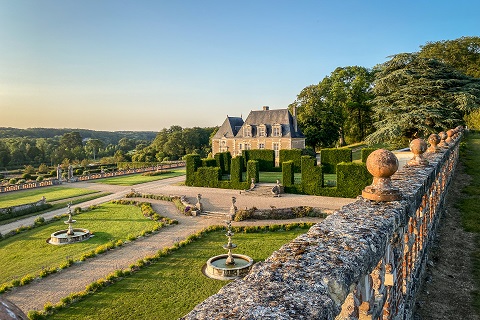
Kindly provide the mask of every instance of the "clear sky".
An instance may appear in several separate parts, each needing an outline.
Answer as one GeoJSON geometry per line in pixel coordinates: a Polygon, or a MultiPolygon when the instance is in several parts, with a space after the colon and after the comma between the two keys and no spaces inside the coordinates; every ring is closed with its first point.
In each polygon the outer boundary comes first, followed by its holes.
{"type": "Polygon", "coordinates": [[[245,116],[267,104],[271,109],[286,108],[304,87],[319,82],[337,67],[357,65],[369,68],[386,61],[391,54],[416,51],[426,42],[480,35],[480,0],[406,0],[402,1],[336,0],[297,1],[269,0],[220,1],[202,0],[130,0],[0,0],[0,127],[8,126],[22,128],[35,127],[78,128],[102,130],[160,130],[175,124],[184,127],[221,125],[226,116],[245,116]]]}

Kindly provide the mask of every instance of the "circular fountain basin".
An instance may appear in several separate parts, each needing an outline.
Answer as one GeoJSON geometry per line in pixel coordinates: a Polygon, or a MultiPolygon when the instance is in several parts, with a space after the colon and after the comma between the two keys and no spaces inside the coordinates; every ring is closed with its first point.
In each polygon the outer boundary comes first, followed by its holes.
{"type": "Polygon", "coordinates": [[[235,263],[234,265],[227,265],[226,261],[228,257],[228,254],[224,254],[222,255],[214,256],[207,261],[207,264],[205,269],[205,273],[208,277],[220,280],[230,280],[244,277],[250,270],[253,264],[253,259],[249,256],[237,254],[233,254],[233,256],[235,263]]]}
{"type": "Polygon", "coordinates": [[[67,235],[68,230],[63,230],[57,231],[51,234],[51,237],[46,242],[52,244],[56,245],[60,245],[74,243],[83,241],[88,239],[93,236],[88,229],[75,228],[73,229],[74,233],[73,235],[67,235]]]}

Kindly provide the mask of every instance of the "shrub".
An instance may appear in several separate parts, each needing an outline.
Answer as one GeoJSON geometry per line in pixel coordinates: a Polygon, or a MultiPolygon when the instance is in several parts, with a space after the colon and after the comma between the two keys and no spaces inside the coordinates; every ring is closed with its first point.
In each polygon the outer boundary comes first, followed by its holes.
{"type": "Polygon", "coordinates": [[[259,162],[255,160],[249,160],[247,164],[247,182],[250,183],[252,179],[252,177],[257,184],[259,181],[259,162]]]}
{"type": "Polygon", "coordinates": [[[186,164],[186,176],[185,185],[189,186],[193,186],[195,181],[195,173],[197,170],[201,165],[201,163],[200,156],[195,154],[190,154],[185,156],[186,164]]]}
{"type": "Polygon", "coordinates": [[[294,172],[296,173],[300,173],[301,171],[301,164],[302,150],[300,149],[281,149],[279,153],[279,159],[280,163],[286,162],[289,161],[293,161],[294,163],[294,172]]]}
{"type": "Polygon", "coordinates": [[[26,180],[24,179],[20,179],[15,183],[18,184],[22,184],[26,182],[26,180]]]}
{"type": "Polygon", "coordinates": [[[361,149],[361,161],[365,164],[368,157],[373,151],[378,150],[375,148],[365,148],[361,149]]]}
{"type": "Polygon", "coordinates": [[[250,160],[254,160],[258,161],[259,165],[259,171],[272,171],[275,165],[275,155],[274,150],[258,149],[253,150],[243,150],[242,153],[244,160],[247,165],[250,160]]]}
{"type": "Polygon", "coordinates": [[[219,166],[218,165],[218,161],[217,163],[216,159],[208,158],[204,158],[206,159],[201,159],[202,163],[202,167],[221,167],[219,166]]]}
{"type": "Polygon", "coordinates": [[[43,174],[48,173],[48,167],[47,165],[42,163],[38,168],[38,173],[39,173],[43,174]]]}
{"type": "Polygon", "coordinates": [[[30,180],[32,179],[32,175],[29,173],[25,173],[22,175],[22,179],[26,180],[30,180]]]}
{"type": "Polygon", "coordinates": [[[361,194],[362,190],[367,186],[371,184],[373,179],[372,175],[369,173],[364,163],[341,163],[337,165],[337,185],[338,195],[342,197],[347,197],[352,198],[356,197],[361,194]]]}
{"type": "Polygon", "coordinates": [[[237,183],[242,182],[242,174],[244,170],[244,165],[243,158],[242,156],[238,156],[236,157],[231,159],[230,181],[233,183],[237,183]]]}
{"type": "Polygon", "coordinates": [[[294,185],[294,161],[290,160],[282,163],[282,173],[283,185],[288,187],[294,185]]]}
{"type": "Polygon", "coordinates": [[[44,180],[44,177],[42,176],[38,176],[36,179],[37,182],[40,182],[44,180]]]}
{"type": "Polygon", "coordinates": [[[324,173],[336,173],[336,165],[341,162],[352,162],[352,154],[351,149],[347,148],[327,148],[321,150],[321,159],[322,169],[324,173]]]}
{"type": "Polygon", "coordinates": [[[301,168],[302,182],[302,189],[305,194],[319,194],[320,190],[323,186],[322,167],[316,166],[315,164],[316,160],[309,156],[302,156],[302,164],[301,168]]]}
{"type": "Polygon", "coordinates": [[[41,225],[45,223],[45,218],[41,216],[37,217],[34,221],[34,224],[37,225],[41,225]]]}
{"type": "Polygon", "coordinates": [[[17,183],[17,179],[16,178],[12,178],[9,180],[9,184],[16,184],[17,183]]]}

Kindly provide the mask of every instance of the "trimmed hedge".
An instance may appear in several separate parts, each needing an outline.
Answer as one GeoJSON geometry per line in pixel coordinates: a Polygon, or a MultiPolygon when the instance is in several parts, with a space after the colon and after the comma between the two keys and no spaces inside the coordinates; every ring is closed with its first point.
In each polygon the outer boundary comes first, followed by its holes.
{"type": "Polygon", "coordinates": [[[223,174],[227,174],[230,173],[230,164],[232,157],[229,151],[226,152],[216,153],[214,157],[216,162],[216,166],[221,168],[223,174]]]}
{"type": "Polygon", "coordinates": [[[23,216],[32,213],[40,212],[41,211],[46,210],[52,207],[52,204],[46,203],[45,204],[35,205],[33,205],[24,209],[16,211],[13,211],[12,207],[4,208],[2,209],[6,211],[5,213],[0,213],[0,221],[8,220],[9,219],[23,216]]]}
{"type": "Polygon", "coordinates": [[[190,154],[185,156],[186,164],[186,176],[185,185],[189,186],[193,186],[194,185],[195,177],[195,173],[202,163],[199,155],[195,154],[190,154]]]}
{"type": "Polygon", "coordinates": [[[284,187],[289,187],[294,185],[294,161],[290,160],[282,163],[282,182],[284,187]]]}
{"type": "Polygon", "coordinates": [[[202,163],[202,167],[218,167],[216,159],[210,158],[203,158],[205,159],[201,159],[202,163]]]}
{"type": "Polygon", "coordinates": [[[214,156],[215,165],[212,165],[218,167],[221,169],[222,173],[225,173],[225,169],[224,160],[222,153],[216,153],[214,156]]]}
{"type": "Polygon", "coordinates": [[[316,159],[309,156],[302,156],[301,161],[302,183],[301,188],[303,193],[307,194],[316,195],[320,193],[320,188],[322,188],[323,184],[322,167],[315,165],[316,159]]]}
{"type": "Polygon", "coordinates": [[[242,174],[244,170],[244,165],[243,158],[242,156],[238,156],[236,157],[231,159],[231,163],[230,180],[233,184],[234,183],[242,182],[242,174]]]}
{"type": "Polygon", "coordinates": [[[348,163],[339,163],[337,166],[337,187],[338,195],[342,197],[347,197],[352,198],[356,197],[361,194],[361,193],[364,188],[372,183],[373,179],[372,175],[368,171],[364,163],[357,163],[352,162],[348,163]]]}
{"type": "Polygon", "coordinates": [[[361,149],[361,161],[365,164],[368,157],[373,151],[377,150],[377,148],[365,148],[361,149]]]}
{"type": "Polygon", "coordinates": [[[259,171],[272,171],[275,166],[275,155],[274,150],[260,149],[255,149],[253,150],[243,150],[242,155],[246,164],[251,160],[256,160],[259,164],[259,171]]]}
{"type": "Polygon", "coordinates": [[[352,162],[352,153],[351,149],[347,148],[327,148],[321,150],[321,162],[324,173],[329,173],[331,174],[336,173],[336,165],[341,162],[352,162]]]}
{"type": "Polygon", "coordinates": [[[221,169],[218,167],[199,167],[194,175],[195,176],[194,181],[194,186],[201,187],[217,187],[222,174],[221,169]]]}
{"type": "Polygon", "coordinates": [[[294,163],[294,172],[296,173],[300,173],[301,171],[301,164],[302,150],[300,149],[281,149],[279,152],[279,162],[282,163],[289,161],[293,161],[294,163]]]}
{"type": "Polygon", "coordinates": [[[249,184],[251,183],[251,179],[254,178],[255,183],[258,183],[259,181],[259,161],[253,160],[249,160],[247,164],[247,183],[249,184]]]}

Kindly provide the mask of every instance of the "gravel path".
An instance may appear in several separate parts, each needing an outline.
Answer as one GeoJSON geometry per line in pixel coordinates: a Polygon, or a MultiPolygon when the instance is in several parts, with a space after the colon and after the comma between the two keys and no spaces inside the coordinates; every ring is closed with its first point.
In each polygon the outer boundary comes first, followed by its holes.
{"type": "MultiPolygon", "coordinates": [[[[176,242],[183,240],[189,235],[197,232],[210,225],[224,224],[225,218],[221,215],[194,217],[179,215],[172,203],[148,199],[159,214],[178,220],[179,224],[164,228],[149,236],[135,241],[86,261],[76,263],[71,267],[42,279],[36,280],[28,285],[16,288],[3,295],[26,313],[30,310],[41,310],[46,302],[57,303],[62,298],[72,293],[84,290],[87,285],[107,275],[114,270],[127,268],[133,263],[146,256],[155,254],[160,249],[171,246],[176,242]]],[[[233,190],[198,188],[172,185],[184,181],[184,177],[176,177],[135,186],[134,189],[143,193],[149,193],[171,195],[185,195],[193,201],[198,193],[202,193],[202,200],[205,210],[210,211],[227,213],[231,204],[231,197],[235,196],[237,200],[236,204],[238,208],[248,207],[267,208],[274,206],[278,208],[305,205],[331,210],[335,210],[355,199],[349,199],[295,195],[285,195],[279,198],[264,198],[244,193],[240,194],[238,190],[233,190]]],[[[110,186],[92,183],[76,183],[66,185],[72,187],[89,188],[103,191],[114,192],[110,195],[77,205],[83,208],[95,204],[99,204],[114,199],[123,198],[133,187],[110,186]]],[[[235,222],[231,225],[260,225],[296,222],[321,222],[321,218],[300,218],[302,219],[235,222]]],[[[30,217],[0,227],[0,232],[6,232],[19,226],[32,224],[35,217],[30,217]]],[[[65,213],[67,209],[61,209],[44,214],[45,219],[49,219],[54,216],[65,213]]]]}

